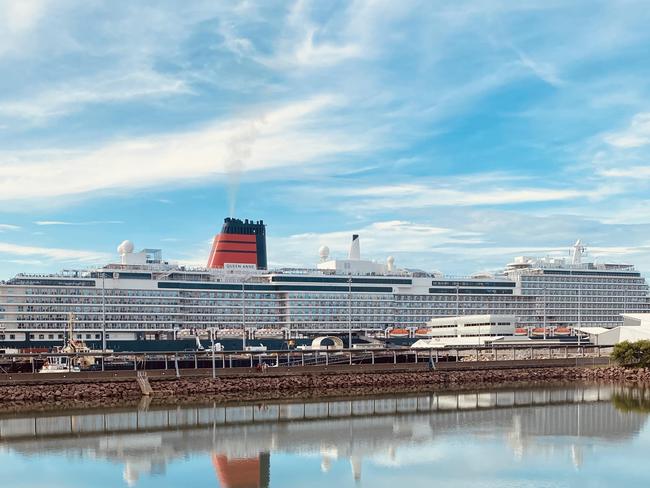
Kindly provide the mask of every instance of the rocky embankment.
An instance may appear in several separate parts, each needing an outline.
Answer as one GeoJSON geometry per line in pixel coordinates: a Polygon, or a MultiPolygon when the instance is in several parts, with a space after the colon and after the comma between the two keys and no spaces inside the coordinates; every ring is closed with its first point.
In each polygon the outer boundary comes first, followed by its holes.
{"type": "MultiPolygon", "coordinates": [[[[551,384],[555,383],[604,381],[613,382],[650,383],[650,370],[615,367],[572,367],[568,368],[543,368],[458,371],[426,371],[404,372],[308,374],[285,376],[261,373],[245,377],[151,379],[155,403],[181,403],[187,400],[213,399],[218,400],[264,400],[310,398],[400,392],[427,391],[438,391],[444,389],[484,388],[517,384],[551,384]]],[[[85,403],[99,405],[139,400],[141,392],[135,380],[98,382],[13,385],[0,385],[0,408],[25,404],[44,404],[57,405],[85,403]]]]}

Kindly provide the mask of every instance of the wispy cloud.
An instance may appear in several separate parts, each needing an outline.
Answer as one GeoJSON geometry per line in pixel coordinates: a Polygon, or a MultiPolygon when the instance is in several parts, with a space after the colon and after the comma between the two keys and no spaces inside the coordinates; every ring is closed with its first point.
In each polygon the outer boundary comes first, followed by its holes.
{"type": "Polygon", "coordinates": [[[375,222],[365,226],[342,231],[297,234],[286,237],[269,237],[270,261],[278,265],[297,265],[302,266],[317,262],[319,246],[325,245],[329,246],[333,257],[345,257],[352,234],[361,234],[362,253],[368,258],[384,260],[389,254],[418,253],[430,252],[434,247],[447,244],[476,244],[482,242],[480,233],[465,231],[406,221],[394,220],[375,222]]]}
{"type": "Polygon", "coordinates": [[[260,171],[278,168],[311,164],[342,155],[366,150],[370,143],[365,135],[320,127],[328,110],[336,109],[339,102],[337,98],[326,94],[263,111],[253,118],[242,118],[214,124],[193,132],[155,137],[134,139],[110,144],[90,152],[74,156],[54,152],[42,161],[33,160],[31,155],[12,154],[9,158],[20,162],[0,162],[0,200],[24,200],[85,194],[98,191],[154,187],[171,183],[179,184],[223,177],[229,170],[232,154],[231,142],[250,130],[251,122],[256,124],[258,134],[248,152],[249,156],[245,166],[245,171],[260,171]]]}
{"type": "Polygon", "coordinates": [[[319,205],[317,198],[336,200],[340,208],[348,208],[355,211],[385,212],[391,209],[423,209],[433,207],[451,206],[462,207],[503,206],[583,200],[598,201],[623,191],[619,186],[600,183],[583,183],[579,186],[558,185],[554,187],[546,186],[531,186],[531,178],[478,173],[469,175],[439,178],[429,182],[364,185],[359,183],[327,187],[323,185],[316,187],[307,186],[294,189],[300,194],[311,195],[312,201],[319,205]]]}
{"type": "Polygon", "coordinates": [[[16,244],[5,242],[0,242],[0,253],[15,256],[38,256],[55,261],[68,262],[102,262],[111,258],[111,255],[106,253],[82,250],[59,248],[42,247],[16,244]]]}
{"type": "Polygon", "coordinates": [[[60,221],[35,221],[34,224],[41,226],[82,226],[103,225],[124,224],[124,221],[116,220],[108,220],[104,221],[86,221],[82,222],[60,221]]]}
{"type": "Polygon", "coordinates": [[[13,224],[0,224],[0,232],[7,231],[13,231],[21,229],[21,227],[13,224]]]}
{"type": "Polygon", "coordinates": [[[162,97],[190,93],[190,89],[183,80],[165,76],[148,69],[139,69],[124,73],[104,73],[90,79],[70,80],[36,94],[32,94],[24,99],[10,99],[0,100],[0,119],[14,120],[25,119],[36,124],[43,124],[47,119],[63,116],[90,104],[111,103],[124,103],[130,100],[162,97]]]}
{"type": "Polygon", "coordinates": [[[635,115],[627,128],[621,131],[606,134],[604,138],[607,143],[618,148],[636,148],[650,144],[650,113],[644,112],[635,115]]]}

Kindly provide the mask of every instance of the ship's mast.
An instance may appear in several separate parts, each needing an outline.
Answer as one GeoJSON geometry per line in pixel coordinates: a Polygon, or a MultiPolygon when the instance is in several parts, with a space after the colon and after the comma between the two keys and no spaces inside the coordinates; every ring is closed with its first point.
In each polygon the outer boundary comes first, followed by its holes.
{"type": "Polygon", "coordinates": [[[583,245],[580,239],[578,239],[574,245],[573,247],[572,254],[572,264],[575,265],[580,265],[582,256],[585,253],[586,249],[583,245]]]}

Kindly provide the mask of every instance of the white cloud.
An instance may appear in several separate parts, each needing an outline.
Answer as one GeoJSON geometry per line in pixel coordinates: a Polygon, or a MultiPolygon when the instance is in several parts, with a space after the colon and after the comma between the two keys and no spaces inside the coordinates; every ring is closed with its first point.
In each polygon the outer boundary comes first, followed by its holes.
{"type": "Polygon", "coordinates": [[[0,224],[0,232],[7,231],[13,231],[18,230],[22,227],[16,225],[10,224],[0,224]]]}
{"type": "Polygon", "coordinates": [[[409,208],[416,209],[441,206],[489,206],[512,205],[528,203],[556,202],[580,199],[597,200],[603,199],[617,193],[620,189],[612,185],[604,186],[600,185],[586,188],[550,188],[526,186],[526,182],[514,180],[508,183],[501,181],[490,181],[489,176],[484,178],[479,174],[468,177],[441,178],[431,183],[402,183],[370,186],[311,189],[304,190],[314,195],[320,192],[325,195],[340,197],[347,199],[340,205],[358,211],[383,211],[400,208],[404,209],[409,208]]]}
{"type": "Polygon", "coordinates": [[[47,198],[86,194],[97,191],[156,187],[167,184],[180,184],[213,178],[220,178],[229,172],[233,153],[233,141],[239,141],[250,132],[251,124],[256,126],[256,137],[247,143],[245,171],[278,170],[282,167],[293,167],[295,172],[303,165],[337,157],[343,154],[365,150],[370,144],[366,137],[341,130],[324,128],[327,111],[337,107],[340,99],[329,95],[322,95],[270,109],[260,109],[259,114],[214,124],[195,131],[114,142],[89,152],[74,154],[54,151],[49,155],[36,156],[30,153],[17,153],[5,154],[4,163],[0,158],[0,200],[32,200],[42,201],[47,198]]]}
{"type": "Polygon", "coordinates": [[[278,265],[287,266],[291,265],[296,266],[314,265],[318,259],[318,249],[324,244],[330,248],[332,257],[344,257],[347,253],[352,234],[360,234],[362,253],[365,258],[384,259],[391,253],[427,253],[435,247],[446,244],[477,244],[481,242],[481,234],[474,232],[456,231],[452,229],[407,221],[393,220],[375,222],[362,227],[345,231],[337,231],[321,233],[309,233],[297,234],[286,237],[269,237],[269,261],[278,265]]]}
{"type": "Polygon", "coordinates": [[[625,149],[636,148],[650,144],[650,113],[645,112],[636,114],[627,128],[621,131],[607,134],[604,137],[605,142],[612,146],[625,149]]]}
{"type": "Polygon", "coordinates": [[[0,242],[0,253],[16,256],[37,256],[56,261],[69,262],[104,262],[113,257],[109,254],[100,252],[70,249],[42,247],[22,245],[5,242],[0,242]]]}
{"type": "Polygon", "coordinates": [[[611,178],[626,178],[641,179],[650,178],[650,166],[629,166],[631,167],[604,169],[599,171],[599,174],[604,177],[611,178]]]}
{"type": "Polygon", "coordinates": [[[51,0],[0,0],[0,57],[9,54],[16,54],[21,52],[25,49],[25,45],[29,44],[34,32],[42,25],[41,21],[45,18],[49,8],[52,4],[51,0]]]}
{"type": "Polygon", "coordinates": [[[0,116],[9,119],[25,119],[37,124],[41,123],[50,118],[62,116],[89,104],[116,102],[125,102],[130,100],[174,95],[189,93],[190,89],[183,80],[162,75],[146,68],[121,73],[102,73],[98,76],[89,79],[73,80],[50,87],[44,91],[30,94],[28,98],[0,101],[0,116]]]}
{"type": "Polygon", "coordinates": [[[107,221],[89,221],[81,222],[59,221],[35,221],[34,224],[41,226],[82,226],[93,225],[116,224],[123,224],[123,221],[115,220],[109,220],[107,221]]]}
{"type": "Polygon", "coordinates": [[[520,50],[516,49],[516,51],[522,65],[531,70],[540,79],[553,86],[561,86],[564,82],[557,73],[556,67],[549,63],[534,60],[520,50]]]}

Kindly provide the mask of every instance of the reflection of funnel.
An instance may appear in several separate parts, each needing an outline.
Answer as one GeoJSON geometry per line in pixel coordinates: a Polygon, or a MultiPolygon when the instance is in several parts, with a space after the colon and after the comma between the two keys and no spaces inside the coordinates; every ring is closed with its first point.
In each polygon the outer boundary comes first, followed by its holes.
{"type": "Polygon", "coordinates": [[[230,459],[224,455],[212,454],[212,462],[220,482],[221,488],[268,488],[270,480],[270,457],[269,453],[260,453],[257,458],[235,459],[230,459]]]}

